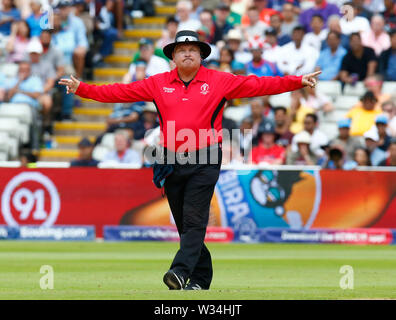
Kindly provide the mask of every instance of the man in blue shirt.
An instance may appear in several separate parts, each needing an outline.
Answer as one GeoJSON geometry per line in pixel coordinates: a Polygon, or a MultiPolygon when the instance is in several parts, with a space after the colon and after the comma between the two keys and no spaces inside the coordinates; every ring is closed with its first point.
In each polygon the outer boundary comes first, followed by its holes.
{"type": "Polygon", "coordinates": [[[277,64],[267,61],[262,58],[263,50],[263,43],[258,41],[254,41],[249,44],[250,48],[253,58],[247,65],[246,69],[247,71],[247,75],[253,74],[259,77],[264,76],[283,76],[283,75],[276,65],[277,64]]]}
{"type": "Polygon", "coordinates": [[[321,51],[316,65],[318,70],[322,70],[322,72],[319,76],[319,80],[337,80],[343,58],[347,52],[345,48],[340,45],[341,36],[338,32],[330,31],[327,37],[327,41],[328,47],[321,51]]]}
{"type": "Polygon", "coordinates": [[[8,0],[10,1],[2,1],[3,7],[1,11],[0,9],[0,33],[4,35],[5,36],[9,36],[11,33],[11,26],[14,21],[17,21],[21,19],[20,11],[16,8],[14,7],[13,2],[13,1],[8,0]]]}
{"type": "Polygon", "coordinates": [[[390,81],[396,81],[396,29],[392,29],[389,33],[391,41],[391,46],[389,49],[382,52],[379,59],[379,71],[382,75],[385,80],[390,81]]]}

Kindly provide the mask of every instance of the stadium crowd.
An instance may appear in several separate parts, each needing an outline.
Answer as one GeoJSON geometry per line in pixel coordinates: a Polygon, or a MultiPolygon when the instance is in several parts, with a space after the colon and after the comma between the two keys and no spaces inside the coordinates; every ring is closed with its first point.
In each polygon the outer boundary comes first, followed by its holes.
{"type": "MultiPolygon", "coordinates": [[[[206,67],[235,74],[265,76],[300,75],[321,69],[320,80],[341,83],[341,89],[363,83],[364,91],[358,104],[347,106],[348,112],[337,120],[338,132],[331,137],[320,129],[320,120],[335,110],[332,98],[315,88],[306,88],[292,92],[289,105],[273,105],[269,96],[240,101],[227,101],[223,126],[227,130],[239,129],[237,139],[223,141],[224,150],[232,149],[224,159],[224,163],[242,163],[244,157],[249,156],[254,163],[301,165],[317,165],[333,169],[352,169],[358,166],[396,166],[396,92],[392,95],[382,92],[385,81],[396,81],[396,0],[355,0],[348,2],[341,0],[225,0],[219,1],[181,0],[176,3],[176,15],[168,17],[161,38],[156,41],[146,38],[140,39],[138,50],[121,82],[137,81],[174,68],[174,63],[164,56],[162,48],[173,41],[177,31],[186,29],[196,31],[201,39],[211,44],[212,53],[203,63],[206,67]],[[227,118],[228,107],[247,111],[238,119],[227,118]]],[[[91,80],[93,67],[107,66],[103,59],[113,52],[113,42],[122,37],[126,16],[131,17],[132,29],[134,17],[155,15],[155,2],[134,0],[132,4],[119,0],[64,0],[54,3],[43,0],[2,0],[0,11],[0,37],[1,63],[5,65],[17,64],[17,75],[7,79],[7,70],[0,68],[0,102],[23,103],[30,105],[40,123],[40,134],[30,138],[30,146],[34,151],[39,148],[44,136],[53,135],[53,121],[75,121],[72,116],[73,108],[81,102],[72,95],[66,94],[65,88],[56,84],[60,77],[72,74],[81,79],[91,80]],[[48,28],[48,9],[53,8],[52,27],[48,28]]],[[[107,129],[94,142],[84,137],[79,144],[80,156],[72,165],[97,165],[99,161],[147,165],[141,153],[147,145],[146,132],[159,126],[155,107],[150,103],[139,102],[131,104],[115,104],[113,111],[107,120],[107,129]],[[94,153],[105,144],[110,145],[112,150],[94,153]]]]}

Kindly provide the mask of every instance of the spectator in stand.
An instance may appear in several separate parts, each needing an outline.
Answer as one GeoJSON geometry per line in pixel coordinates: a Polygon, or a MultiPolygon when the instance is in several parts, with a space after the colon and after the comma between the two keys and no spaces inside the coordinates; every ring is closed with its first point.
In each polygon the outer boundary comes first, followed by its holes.
{"type": "Polygon", "coordinates": [[[40,108],[39,107],[38,97],[43,93],[43,84],[40,78],[31,74],[31,66],[30,61],[24,60],[19,63],[18,73],[16,77],[7,81],[6,86],[6,97],[7,101],[14,103],[24,103],[28,104],[36,109],[40,108]]]}
{"type": "Polygon", "coordinates": [[[74,0],[73,3],[74,15],[82,20],[86,29],[90,44],[94,41],[93,36],[93,32],[95,31],[95,27],[96,19],[95,10],[92,12],[89,11],[89,4],[92,0],[85,1],[87,0],[74,0]]]}
{"type": "Polygon", "coordinates": [[[318,118],[316,114],[310,113],[305,116],[304,123],[303,133],[300,132],[295,135],[292,140],[291,149],[294,152],[296,152],[298,148],[297,143],[300,134],[305,134],[306,131],[311,136],[310,143],[310,149],[315,156],[320,157],[324,155],[324,150],[321,148],[329,143],[327,136],[323,132],[318,129],[318,118]]]}
{"type": "Polygon", "coordinates": [[[344,57],[341,64],[341,69],[339,77],[342,82],[349,84],[354,84],[357,80],[362,81],[368,77],[374,74],[377,67],[377,62],[375,53],[373,49],[366,47],[362,46],[361,38],[359,33],[353,33],[350,37],[350,49],[344,57]]]}
{"type": "MultiPolygon", "coordinates": [[[[386,93],[382,93],[383,81],[382,75],[376,74],[372,75],[374,76],[370,76],[365,79],[364,84],[365,87],[367,91],[372,91],[376,97],[377,101],[375,108],[377,109],[381,109],[381,105],[386,101],[388,101],[391,99],[391,95],[386,93]]],[[[357,105],[361,105],[361,101],[360,103],[359,101],[357,105]]]]}
{"type": "Polygon", "coordinates": [[[378,148],[384,151],[387,151],[389,146],[391,142],[391,137],[387,134],[388,119],[385,115],[381,114],[376,117],[374,130],[376,130],[378,134],[379,137],[378,148]]]}
{"type": "Polygon", "coordinates": [[[396,29],[392,29],[389,34],[390,36],[390,40],[391,46],[389,49],[382,52],[379,59],[379,71],[382,75],[385,80],[388,81],[396,81],[396,29]]]}
{"type": "Polygon", "coordinates": [[[307,131],[302,131],[294,141],[297,146],[297,151],[292,151],[288,152],[286,160],[286,165],[315,165],[318,159],[315,155],[311,150],[310,146],[311,140],[311,136],[307,131]]]}
{"type": "Polygon", "coordinates": [[[213,45],[214,44],[216,43],[214,42],[215,36],[215,31],[216,27],[215,26],[214,19],[212,11],[208,10],[209,9],[204,9],[200,14],[199,16],[201,25],[206,27],[209,31],[209,34],[206,40],[209,43],[213,45]]]}
{"type": "Polygon", "coordinates": [[[8,55],[8,62],[17,63],[25,59],[26,52],[30,39],[30,28],[26,21],[22,20],[12,23],[12,30],[7,43],[6,48],[8,55]]]}
{"type": "Polygon", "coordinates": [[[292,132],[290,130],[290,123],[291,121],[287,114],[287,109],[284,107],[280,106],[274,108],[275,136],[275,143],[282,146],[286,148],[287,147],[291,144],[293,136],[294,136],[292,132]]]}
{"type": "Polygon", "coordinates": [[[252,60],[252,55],[250,52],[246,51],[242,48],[242,32],[238,29],[231,29],[227,34],[225,38],[226,42],[226,45],[234,52],[234,56],[235,60],[241,63],[245,64],[252,60]]]}
{"type": "Polygon", "coordinates": [[[332,112],[331,111],[335,108],[332,104],[331,99],[323,93],[319,92],[314,88],[309,87],[311,88],[305,88],[301,89],[302,94],[301,101],[302,104],[311,108],[315,110],[315,112],[319,111],[320,110],[324,113],[332,112]]]}
{"type": "Polygon", "coordinates": [[[220,71],[229,72],[233,71],[232,70],[232,66],[231,66],[234,59],[234,54],[232,50],[229,47],[225,46],[223,47],[222,47],[220,51],[219,68],[220,71]]]}
{"type": "Polygon", "coordinates": [[[249,23],[247,25],[243,26],[242,26],[244,34],[244,38],[249,40],[251,39],[258,38],[263,36],[265,30],[266,30],[268,26],[269,25],[260,20],[260,13],[259,9],[255,6],[252,6],[247,9],[247,15],[249,19],[249,23]]]}
{"type": "Polygon", "coordinates": [[[371,18],[371,29],[361,33],[362,44],[367,47],[373,48],[378,58],[382,52],[390,48],[391,42],[390,44],[390,39],[389,35],[384,30],[385,23],[384,19],[381,15],[377,14],[371,18]]]}
{"type": "Polygon", "coordinates": [[[124,130],[116,131],[114,136],[115,146],[115,150],[111,151],[104,156],[103,162],[106,163],[132,164],[137,165],[142,165],[142,159],[138,152],[132,149],[131,148],[132,144],[132,140],[129,134],[124,130]]]}
{"type": "Polygon", "coordinates": [[[5,101],[6,95],[6,83],[7,79],[5,75],[0,71],[0,104],[5,101]]]}
{"type": "Polygon", "coordinates": [[[314,14],[312,18],[310,25],[312,31],[305,34],[303,41],[303,45],[305,44],[309,45],[318,51],[320,51],[322,43],[326,38],[328,31],[325,27],[324,21],[323,17],[319,14],[314,14]]]}
{"type": "Polygon", "coordinates": [[[269,0],[268,4],[268,8],[272,8],[273,9],[280,12],[283,8],[285,4],[290,4],[292,5],[294,10],[297,12],[300,10],[299,7],[300,5],[299,0],[269,0]]]}
{"type": "Polygon", "coordinates": [[[396,166],[396,139],[392,139],[392,140],[390,143],[387,151],[388,151],[389,156],[378,164],[378,166],[396,166]]]}
{"type": "Polygon", "coordinates": [[[229,16],[227,18],[227,22],[233,26],[234,27],[241,25],[241,21],[242,15],[234,9],[236,4],[237,7],[238,5],[235,0],[222,0],[221,2],[229,6],[231,11],[230,12],[229,16]]]}
{"type": "Polygon", "coordinates": [[[291,36],[287,35],[282,35],[281,33],[282,19],[279,13],[275,13],[277,14],[273,14],[270,18],[270,24],[269,28],[266,29],[265,34],[265,39],[267,43],[268,41],[268,35],[270,34],[274,34],[275,35],[275,39],[274,43],[278,44],[281,46],[286,44],[290,42],[291,40],[291,36]]]}
{"type": "Polygon", "coordinates": [[[277,64],[278,67],[281,72],[286,75],[304,75],[302,74],[313,72],[317,60],[319,55],[318,51],[307,45],[303,45],[304,31],[303,26],[298,26],[294,28],[292,35],[292,42],[289,43],[281,47],[279,51],[279,56],[277,64]]]}
{"type": "Polygon", "coordinates": [[[192,6],[191,12],[190,14],[190,18],[195,20],[199,20],[199,16],[200,14],[204,9],[204,7],[200,4],[202,4],[202,0],[191,0],[192,6]]]}
{"type": "Polygon", "coordinates": [[[54,66],[50,64],[50,61],[42,59],[42,55],[43,51],[42,44],[38,38],[32,38],[27,48],[27,51],[29,54],[31,65],[31,74],[40,78],[43,84],[43,90],[42,94],[38,97],[38,101],[42,107],[41,111],[43,115],[43,131],[44,131],[51,135],[52,134],[51,111],[53,105],[52,92],[55,85],[56,77],[56,72],[54,66]]]}
{"type": "MultiPolygon", "coordinates": [[[[253,0],[253,6],[257,8],[259,15],[259,20],[260,20],[264,22],[266,26],[269,26],[271,14],[272,15],[278,12],[277,11],[268,7],[268,0],[253,0]]],[[[247,11],[242,17],[242,18],[241,22],[242,26],[246,26],[250,24],[251,24],[250,17],[247,11]]]]}
{"type": "Polygon", "coordinates": [[[266,95],[267,96],[262,96],[263,108],[263,114],[266,119],[267,120],[273,122],[274,122],[274,115],[273,108],[270,102],[270,96],[266,95]]]}
{"type": "Polygon", "coordinates": [[[223,3],[221,3],[216,7],[215,12],[214,21],[215,29],[214,38],[213,42],[216,44],[218,41],[223,40],[225,35],[234,27],[226,21],[230,13],[230,7],[223,3]]]}
{"type": "Polygon", "coordinates": [[[358,166],[372,166],[372,164],[370,158],[370,152],[367,148],[363,147],[358,147],[360,148],[355,149],[354,153],[353,160],[357,165],[358,166]]]}
{"type": "Polygon", "coordinates": [[[348,11],[348,13],[343,16],[340,20],[341,33],[348,36],[354,33],[358,33],[363,32],[370,30],[370,25],[369,21],[366,17],[360,16],[358,14],[358,9],[359,11],[358,5],[352,2],[345,3],[346,6],[350,6],[354,9],[352,11],[348,11]]]}
{"type": "Polygon", "coordinates": [[[342,146],[345,151],[345,155],[347,160],[353,160],[354,158],[354,154],[356,149],[363,146],[360,138],[351,136],[350,133],[350,120],[348,119],[343,119],[338,121],[338,131],[339,133],[337,137],[330,142],[330,146],[335,145],[337,145],[342,146]]]}
{"type": "Polygon", "coordinates": [[[266,120],[263,114],[264,110],[264,107],[262,99],[258,97],[257,97],[250,99],[250,106],[252,122],[252,141],[253,145],[257,145],[258,141],[258,133],[260,125],[266,120]]]}
{"type": "Polygon", "coordinates": [[[312,31],[311,24],[312,17],[315,15],[319,15],[323,17],[326,26],[326,24],[328,19],[331,15],[335,14],[339,15],[340,11],[338,7],[334,4],[326,2],[326,0],[314,0],[315,3],[314,7],[308,9],[304,11],[300,14],[299,21],[300,23],[305,29],[308,32],[312,31]]]}
{"type": "MultiPolygon", "coordinates": [[[[203,63],[205,66],[206,61],[215,60],[219,60],[220,55],[219,51],[219,47],[213,44],[208,43],[208,40],[210,36],[210,32],[204,25],[200,25],[202,26],[197,30],[199,41],[207,42],[211,48],[211,52],[210,54],[203,63]]],[[[169,61],[172,63],[173,63],[173,61],[169,61]]]]}
{"type": "Polygon", "coordinates": [[[384,0],[385,10],[382,14],[384,16],[386,23],[385,29],[390,30],[396,28],[396,5],[395,1],[391,0],[384,0]]]}
{"type": "Polygon", "coordinates": [[[281,76],[283,75],[278,68],[276,64],[268,61],[262,58],[263,53],[264,43],[258,40],[249,40],[249,46],[253,59],[247,65],[246,69],[248,75],[253,74],[259,77],[266,76],[281,76]]]}
{"type": "Polygon", "coordinates": [[[154,103],[150,102],[146,102],[141,114],[136,122],[132,122],[127,124],[127,128],[133,129],[134,135],[134,139],[139,140],[143,139],[147,131],[155,128],[159,126],[157,111],[156,107],[155,107],[154,103]]]}
{"type": "Polygon", "coordinates": [[[367,131],[374,125],[376,116],[380,114],[381,110],[375,108],[376,102],[377,104],[377,99],[372,91],[367,91],[361,98],[361,106],[355,106],[347,113],[346,118],[351,119],[351,130],[350,134],[353,136],[361,136],[367,131]]]}
{"type": "MultiPolygon", "coordinates": [[[[347,35],[343,34],[341,29],[340,22],[340,17],[337,15],[333,15],[329,17],[327,24],[327,28],[329,32],[335,32],[340,35],[340,45],[347,50],[349,49],[349,35],[347,35]]],[[[326,40],[325,39],[322,43],[321,49],[323,50],[323,49],[327,48],[328,44],[326,40]]]]}
{"type": "MultiPolygon", "coordinates": [[[[262,57],[266,60],[268,61],[276,64],[278,58],[279,52],[281,48],[278,44],[278,40],[276,30],[271,27],[269,27],[265,32],[265,38],[264,51],[262,57]]],[[[276,15],[271,16],[275,18],[276,15]]]]}
{"type": "Polygon", "coordinates": [[[348,160],[345,155],[345,151],[343,147],[340,145],[333,145],[329,147],[328,156],[326,160],[323,164],[322,167],[326,169],[330,169],[347,170],[355,169],[357,165],[355,161],[351,160],[348,160]]]}
{"type": "Polygon", "coordinates": [[[294,134],[295,134],[303,130],[303,123],[305,118],[307,114],[312,113],[314,113],[314,109],[305,105],[304,106],[301,102],[303,97],[303,91],[301,90],[298,90],[291,92],[291,100],[290,109],[289,109],[291,121],[290,131],[294,134]]]}
{"type": "Polygon", "coordinates": [[[378,166],[380,162],[387,158],[387,153],[378,147],[379,143],[379,137],[378,133],[374,130],[370,130],[364,133],[364,135],[366,148],[370,151],[370,160],[373,166],[378,166]]]}
{"type": "Polygon", "coordinates": [[[2,0],[2,8],[0,11],[0,34],[1,34],[5,36],[9,36],[11,33],[11,27],[13,23],[21,19],[21,15],[19,10],[17,9],[15,5],[14,0],[2,0]]]}
{"type": "MultiPolygon", "coordinates": [[[[88,40],[86,34],[86,29],[83,21],[72,13],[72,0],[60,0],[58,5],[59,11],[60,25],[57,26],[58,32],[53,36],[54,44],[62,50],[69,64],[73,64],[77,77],[82,78],[85,62],[85,58],[88,47],[88,40]]],[[[55,28],[55,18],[56,14],[54,14],[54,30],[55,28]]]]}
{"type": "Polygon", "coordinates": [[[381,107],[382,113],[383,114],[387,117],[389,122],[387,130],[392,137],[396,137],[396,107],[395,103],[391,100],[384,102],[381,107]]]}
{"type": "Polygon", "coordinates": [[[189,1],[181,0],[179,1],[178,1],[176,6],[177,16],[178,21],[179,19],[178,31],[183,30],[187,30],[196,31],[201,25],[200,21],[195,19],[192,19],[190,15],[192,11],[193,7],[191,2],[189,1]]]}
{"type": "Polygon", "coordinates": [[[31,14],[26,20],[30,28],[31,32],[31,37],[35,37],[40,36],[42,29],[40,25],[41,18],[42,19],[45,15],[45,14],[41,12],[41,6],[42,8],[41,0],[31,0],[30,3],[30,7],[32,12],[31,14]]]}
{"type": "Polygon", "coordinates": [[[284,163],[286,155],[285,148],[279,145],[275,144],[275,130],[273,124],[269,122],[265,122],[258,128],[258,145],[252,148],[252,162],[256,164],[261,164],[280,165],[284,163]]]}
{"type": "Polygon", "coordinates": [[[298,25],[298,20],[296,16],[295,11],[293,4],[289,2],[285,2],[282,7],[281,16],[282,14],[282,22],[280,30],[280,36],[287,36],[291,38],[292,33],[294,28],[298,25]]]}
{"type": "Polygon", "coordinates": [[[79,155],[78,159],[72,160],[70,164],[71,167],[97,167],[99,161],[96,160],[92,158],[92,154],[94,145],[91,142],[88,138],[82,138],[78,144],[79,154],[79,155]]]}
{"type": "Polygon", "coordinates": [[[166,27],[163,31],[162,33],[162,37],[156,42],[156,47],[161,49],[167,45],[168,44],[174,42],[178,27],[178,22],[174,16],[169,16],[166,21],[166,27]]]}
{"type": "MultiPolygon", "coordinates": [[[[139,42],[139,53],[140,51],[139,60],[145,61],[147,65],[146,68],[146,75],[149,76],[168,71],[170,71],[169,63],[164,59],[154,54],[154,46],[152,40],[143,38],[139,42]]],[[[130,83],[132,80],[136,72],[136,61],[130,65],[127,75],[126,73],[123,78],[123,83],[130,83]]]]}
{"type": "Polygon", "coordinates": [[[248,116],[241,120],[240,127],[239,126],[240,132],[239,140],[240,142],[241,154],[244,156],[248,155],[251,151],[253,135],[252,134],[253,120],[251,116],[248,116]]]}
{"type": "Polygon", "coordinates": [[[319,75],[319,80],[328,80],[326,81],[334,80],[338,80],[340,70],[343,57],[344,57],[347,52],[345,48],[342,47],[340,43],[341,37],[340,33],[330,31],[327,36],[327,48],[323,49],[320,53],[319,57],[317,61],[315,71],[320,70],[323,72],[319,75]]]}
{"type": "Polygon", "coordinates": [[[43,52],[41,58],[46,61],[53,67],[56,73],[56,79],[60,79],[65,73],[65,64],[62,52],[55,47],[56,46],[51,45],[52,41],[52,35],[50,30],[43,30],[40,36],[40,41],[43,48],[43,52]]]}
{"type": "Polygon", "coordinates": [[[114,8],[114,0],[106,0],[106,4],[101,9],[99,15],[97,24],[97,28],[99,31],[102,38],[102,43],[98,53],[93,58],[95,64],[102,60],[113,52],[113,44],[118,38],[118,31],[115,26],[115,20],[112,11],[114,8]]]}

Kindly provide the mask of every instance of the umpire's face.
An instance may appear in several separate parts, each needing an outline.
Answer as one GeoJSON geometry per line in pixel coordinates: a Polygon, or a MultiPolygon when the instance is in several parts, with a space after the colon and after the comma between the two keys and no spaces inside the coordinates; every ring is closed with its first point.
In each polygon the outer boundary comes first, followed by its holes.
{"type": "Polygon", "coordinates": [[[188,70],[194,70],[198,69],[201,63],[201,59],[200,50],[199,46],[192,44],[180,44],[175,47],[173,54],[173,60],[178,68],[188,70]]]}

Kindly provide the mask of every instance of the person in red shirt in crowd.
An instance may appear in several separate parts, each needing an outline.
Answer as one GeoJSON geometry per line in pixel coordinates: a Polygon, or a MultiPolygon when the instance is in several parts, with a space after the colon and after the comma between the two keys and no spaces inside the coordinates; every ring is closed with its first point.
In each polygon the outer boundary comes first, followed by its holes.
{"type": "MultiPolygon", "coordinates": [[[[271,8],[268,8],[268,0],[253,0],[253,5],[259,10],[260,14],[260,20],[263,21],[268,27],[270,24],[270,17],[274,14],[278,13],[279,12],[271,8]]],[[[250,24],[249,18],[246,13],[242,17],[241,22],[242,26],[246,26],[250,24]]]]}
{"type": "Polygon", "coordinates": [[[259,129],[259,134],[260,140],[258,146],[252,148],[252,162],[256,164],[266,164],[279,165],[284,164],[285,160],[285,148],[276,144],[275,143],[275,129],[272,123],[268,122],[263,122],[259,129]]]}
{"type": "Polygon", "coordinates": [[[297,90],[307,85],[315,87],[320,72],[300,76],[270,77],[245,76],[222,72],[205,68],[201,62],[211,54],[211,47],[205,42],[201,42],[197,33],[189,30],[183,30],[178,32],[174,43],[169,44],[163,48],[164,54],[176,64],[176,68],[171,71],[157,74],[146,79],[126,84],[93,85],[82,82],[71,75],[71,79],[60,79],[59,84],[67,86],[67,93],[74,93],[82,97],[110,103],[144,101],[153,101],[157,108],[162,136],[159,156],[154,164],[154,181],[157,187],[161,187],[163,182],[169,205],[180,236],[180,247],[169,270],[165,273],[163,280],[170,290],[194,290],[209,289],[213,274],[211,255],[204,242],[209,216],[210,203],[220,172],[222,153],[222,125],[223,107],[227,100],[239,98],[278,94],[283,92],[297,90]]]}

